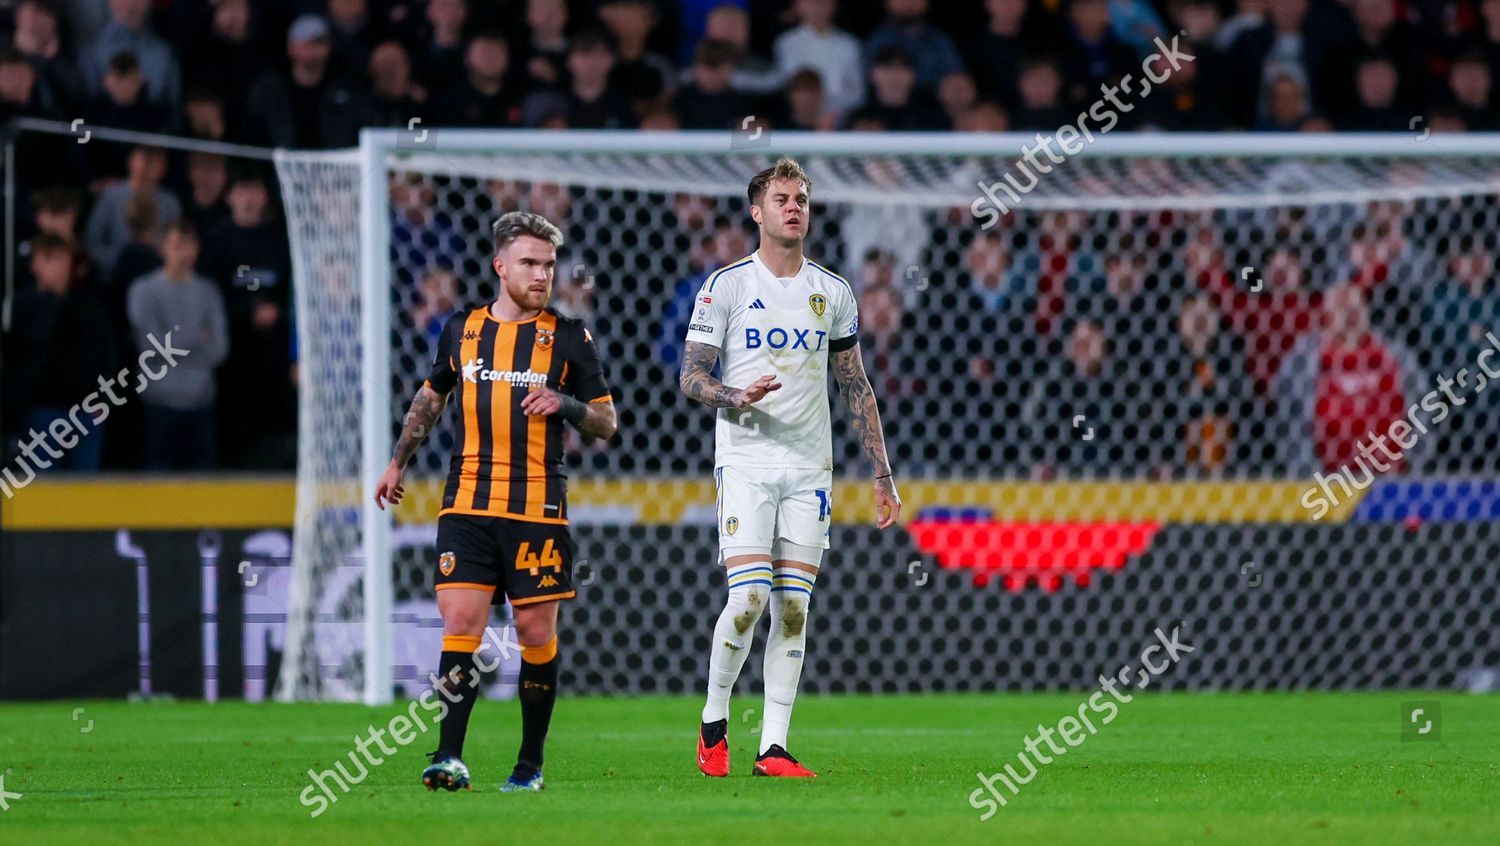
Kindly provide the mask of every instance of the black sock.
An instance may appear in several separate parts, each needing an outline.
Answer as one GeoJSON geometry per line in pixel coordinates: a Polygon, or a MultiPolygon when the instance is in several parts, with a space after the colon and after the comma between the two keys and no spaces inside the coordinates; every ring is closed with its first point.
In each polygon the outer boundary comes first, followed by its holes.
{"type": "Polygon", "coordinates": [[[530,663],[523,657],[519,678],[519,697],[522,714],[522,728],[523,736],[518,758],[518,766],[528,766],[537,771],[541,769],[543,762],[543,749],[557,693],[558,660],[555,654],[548,662],[537,664],[530,663]]]}
{"type": "Polygon", "coordinates": [[[478,674],[475,668],[474,652],[442,651],[440,659],[439,683],[442,689],[437,693],[447,705],[447,713],[441,717],[440,730],[439,757],[446,755],[461,757],[470,716],[478,695],[478,674]]]}
{"type": "Polygon", "coordinates": [[[701,728],[702,738],[705,746],[711,747],[716,745],[726,737],[727,733],[727,719],[717,721],[710,723],[703,723],[701,728]]]}

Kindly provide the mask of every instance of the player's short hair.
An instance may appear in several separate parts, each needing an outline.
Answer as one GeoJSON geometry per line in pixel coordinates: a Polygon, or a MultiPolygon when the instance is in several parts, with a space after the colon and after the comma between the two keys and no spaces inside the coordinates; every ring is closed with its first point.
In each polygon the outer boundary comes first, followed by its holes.
{"type": "Polygon", "coordinates": [[[801,180],[810,196],[813,185],[811,180],[801,166],[794,160],[788,157],[783,157],[772,167],[758,173],[750,181],[747,192],[750,205],[755,206],[760,204],[770,183],[776,180],[801,180]]]}
{"type": "Polygon", "coordinates": [[[556,247],[563,246],[564,238],[562,231],[542,215],[530,212],[513,211],[503,215],[493,223],[493,237],[494,251],[497,255],[515,241],[524,236],[531,236],[551,243],[556,247]]]}

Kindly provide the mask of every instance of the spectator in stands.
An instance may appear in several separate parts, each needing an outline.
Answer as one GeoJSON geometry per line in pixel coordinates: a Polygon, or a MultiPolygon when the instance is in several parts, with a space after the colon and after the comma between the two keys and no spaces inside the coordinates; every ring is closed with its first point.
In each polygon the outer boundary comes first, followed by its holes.
{"type": "Polygon", "coordinates": [[[237,134],[231,135],[229,119],[224,101],[217,91],[195,84],[190,86],[184,102],[182,114],[184,135],[202,140],[238,142],[248,140],[237,134]]]}
{"type": "Polygon", "coordinates": [[[1055,54],[1058,48],[1056,35],[1042,21],[1046,14],[1036,5],[1029,6],[1027,0],[985,0],[984,6],[988,17],[986,29],[966,43],[964,57],[982,96],[1009,109],[1015,108],[1020,101],[1016,83],[1021,74],[1023,58],[1028,54],[1055,54]]]}
{"type": "Polygon", "coordinates": [[[1174,473],[1192,478],[1221,476],[1242,468],[1254,472],[1261,458],[1253,455],[1253,443],[1263,424],[1250,386],[1241,341],[1229,330],[1211,295],[1199,292],[1186,295],[1178,309],[1175,324],[1176,334],[1169,350],[1161,350],[1170,374],[1157,391],[1166,408],[1169,421],[1167,434],[1174,473]]]}
{"type": "Polygon", "coordinates": [[[166,172],[166,153],[159,148],[139,145],[131,149],[127,159],[127,179],[111,184],[101,192],[88,219],[83,240],[84,245],[103,279],[111,278],[120,251],[129,239],[129,229],[126,219],[126,207],[134,195],[145,194],[154,198],[159,222],[166,225],[181,216],[181,206],[176,197],[161,184],[166,172]]]}
{"type": "Polygon", "coordinates": [[[1326,105],[1312,88],[1313,81],[1324,78],[1326,59],[1349,29],[1341,17],[1342,12],[1320,6],[1310,9],[1309,0],[1269,0],[1267,19],[1258,26],[1244,30],[1225,51],[1226,63],[1231,75],[1225,97],[1235,113],[1230,116],[1234,126],[1255,126],[1267,110],[1271,82],[1284,75],[1297,80],[1308,94],[1312,110],[1323,111],[1326,105]]]}
{"type": "MultiPolygon", "coordinates": [[[[1372,58],[1389,62],[1394,80],[1391,103],[1409,116],[1419,107],[1431,83],[1426,72],[1425,41],[1415,26],[1397,18],[1396,0],[1351,0],[1347,7],[1352,14],[1352,35],[1343,38],[1329,54],[1322,78],[1314,81],[1322,87],[1328,102],[1325,108],[1336,120],[1342,116],[1345,108],[1365,99],[1367,66],[1372,58]]],[[[1364,109],[1370,108],[1369,103],[1360,103],[1364,109]]]]}
{"type": "Polygon", "coordinates": [[[196,86],[227,99],[226,123],[245,127],[251,116],[244,113],[242,97],[267,68],[267,63],[256,42],[256,20],[249,0],[216,0],[207,14],[202,16],[185,48],[182,65],[190,89],[196,86]]]}
{"type": "MultiPolygon", "coordinates": [[[[441,265],[429,266],[423,275],[418,292],[419,298],[411,310],[412,323],[426,342],[427,358],[431,358],[438,345],[442,330],[446,322],[456,311],[460,303],[458,280],[451,269],[441,265]]],[[[560,276],[556,282],[560,285],[564,280],[560,276]]]]}
{"type": "Polygon", "coordinates": [[[228,209],[224,199],[228,181],[228,167],[223,155],[194,151],[188,154],[187,163],[188,189],[185,194],[186,201],[183,213],[185,218],[191,221],[198,232],[207,232],[228,215],[228,209]]]}
{"type": "MultiPolygon", "coordinates": [[[[44,232],[31,241],[30,268],[36,287],[16,294],[12,325],[12,346],[7,361],[6,388],[11,392],[11,407],[19,412],[24,428],[44,433],[55,419],[68,417],[69,410],[99,388],[98,378],[118,371],[114,335],[103,304],[90,291],[72,287],[72,248],[64,239],[44,232]]],[[[50,466],[58,470],[95,471],[100,467],[103,444],[101,429],[94,425],[59,457],[54,457],[50,466]]]]}
{"type": "Polygon", "coordinates": [[[895,286],[896,258],[887,251],[872,249],[861,264],[859,294],[859,329],[860,349],[873,386],[884,397],[897,397],[911,392],[905,388],[905,383],[918,380],[907,354],[913,346],[929,343],[926,337],[918,338],[919,333],[904,331],[914,328],[912,319],[908,318],[902,292],[895,286]]]}
{"type": "Polygon", "coordinates": [[[646,131],[676,131],[682,128],[680,119],[675,110],[669,105],[651,107],[642,117],[639,128],[646,131]]]}
{"type": "Polygon", "coordinates": [[[1188,279],[1213,295],[1219,310],[1226,315],[1230,328],[1245,341],[1249,354],[1247,368],[1258,390],[1269,396],[1283,362],[1296,340],[1314,328],[1321,310],[1321,293],[1308,289],[1301,248],[1285,244],[1270,249],[1260,261],[1247,269],[1240,269],[1239,279],[1225,266],[1221,252],[1205,239],[1210,235],[1206,231],[1185,250],[1188,279]]]}
{"type": "Polygon", "coordinates": [[[614,37],[617,54],[611,77],[611,86],[630,101],[637,115],[641,116],[669,101],[676,84],[677,69],[667,58],[650,50],[648,46],[651,35],[657,24],[657,9],[651,0],[604,0],[599,11],[599,16],[614,37]]]}
{"type": "Polygon", "coordinates": [[[1281,73],[1270,84],[1266,111],[1254,128],[1258,131],[1283,132],[1298,131],[1311,116],[1307,93],[1301,80],[1291,73],[1281,73]]]}
{"type": "Polygon", "coordinates": [[[731,88],[738,53],[731,44],[706,38],[698,46],[691,69],[691,81],[678,90],[676,108],[686,129],[739,129],[745,118],[754,114],[749,99],[731,88]]]}
{"type": "MultiPolygon", "coordinates": [[[[1477,361],[1484,350],[1497,344],[1490,339],[1500,337],[1500,254],[1485,245],[1486,234],[1466,234],[1450,241],[1447,271],[1430,291],[1423,316],[1424,339],[1429,347],[1423,371],[1453,375],[1467,367],[1473,377],[1478,375],[1477,364],[1489,363],[1489,370],[1495,370],[1495,363],[1477,361]]],[[[1500,392],[1492,382],[1487,390],[1472,389],[1464,404],[1452,409],[1452,419],[1443,422],[1432,453],[1442,458],[1435,471],[1456,474],[1482,472],[1495,452],[1500,424],[1500,392]]]]}
{"type": "Polygon", "coordinates": [[[1087,108],[1101,97],[1101,86],[1113,82],[1126,73],[1139,73],[1139,62],[1134,50],[1118,39],[1111,28],[1109,0],[1069,0],[1067,13],[1070,26],[1061,55],[1060,71],[1064,82],[1064,100],[1075,108],[1087,108]]]}
{"type": "Polygon", "coordinates": [[[366,0],[328,0],[327,7],[331,50],[336,67],[351,72],[368,67],[373,49],[382,39],[383,34],[376,22],[372,18],[366,0]]]}
{"type": "Polygon", "coordinates": [[[422,87],[434,98],[460,84],[466,75],[464,34],[469,15],[467,0],[428,0],[425,11],[425,25],[420,36],[414,39],[413,57],[416,77],[422,87]]]}
{"type": "Polygon", "coordinates": [[[417,268],[435,266],[458,267],[468,252],[466,237],[450,214],[437,205],[438,195],[430,180],[419,174],[392,173],[389,182],[392,223],[391,248],[396,258],[396,266],[402,268],[417,268]]]}
{"type": "Polygon", "coordinates": [[[1492,88],[1494,72],[1481,53],[1472,50],[1458,56],[1450,68],[1448,76],[1448,99],[1470,131],[1492,131],[1500,129],[1500,104],[1495,101],[1492,88]]]}
{"type": "Polygon", "coordinates": [[[1031,475],[1035,479],[1132,476],[1143,466],[1134,407],[1123,402],[1125,369],[1111,365],[1109,342],[1101,325],[1084,310],[1081,314],[1069,317],[1062,328],[1061,355],[1048,356],[1022,410],[1021,421],[1031,456],[1031,475]]]}
{"type": "Polygon", "coordinates": [[[231,216],[206,234],[198,270],[218,286],[224,296],[230,331],[230,354],[224,365],[223,377],[234,389],[225,393],[219,405],[221,449],[233,467],[280,468],[294,465],[295,399],[290,382],[290,259],[284,225],[272,216],[267,183],[259,171],[247,168],[232,178],[226,199],[231,216]]]}
{"type": "Polygon", "coordinates": [[[1150,73],[1165,80],[1152,94],[1136,104],[1134,126],[1145,129],[1204,132],[1225,130],[1228,120],[1224,112],[1221,93],[1225,84],[1219,59],[1208,44],[1182,39],[1181,49],[1196,58],[1191,62],[1182,62],[1176,70],[1172,69],[1167,59],[1159,54],[1150,58],[1152,69],[1150,73]]]}
{"type": "Polygon", "coordinates": [[[943,78],[937,89],[937,99],[948,119],[948,129],[956,128],[965,114],[978,100],[978,92],[974,79],[966,72],[956,72],[943,78]]]}
{"type": "Polygon", "coordinates": [[[866,62],[872,74],[877,58],[890,47],[899,48],[911,61],[917,84],[930,91],[934,90],[944,76],[964,69],[959,52],[949,36],[926,21],[928,0],[885,0],[886,20],[866,39],[865,50],[866,62]]]}
{"type": "MultiPolygon", "coordinates": [[[[1364,294],[1352,284],[1339,284],[1330,289],[1324,299],[1319,328],[1300,338],[1279,372],[1276,391],[1283,432],[1291,438],[1288,472],[1306,476],[1315,471],[1334,472],[1346,466],[1353,475],[1357,466],[1367,485],[1372,474],[1383,471],[1360,454],[1360,443],[1371,443],[1371,434],[1386,434],[1394,421],[1405,419],[1408,406],[1421,392],[1415,362],[1405,348],[1372,328],[1364,294]]],[[[1382,458],[1397,473],[1412,465],[1414,456],[1406,455],[1395,461],[1382,458]]]]}
{"type": "Polygon", "coordinates": [[[961,117],[955,129],[962,132],[1005,132],[1011,129],[1009,114],[999,103],[981,101],[968,108],[961,117]]]}
{"type": "Polygon", "coordinates": [[[120,53],[111,59],[104,74],[102,95],[91,97],[84,110],[84,121],[91,125],[130,130],[146,133],[162,132],[168,129],[169,114],[163,107],[143,97],[145,81],[136,58],[132,53],[120,53]]]}
{"type": "Polygon", "coordinates": [[[565,73],[569,55],[569,43],[566,33],[568,27],[569,13],[567,0],[526,0],[526,14],[529,37],[523,55],[523,66],[528,89],[562,88],[566,80],[565,73]]]}
{"type": "Polygon", "coordinates": [[[628,99],[611,85],[611,74],[615,61],[614,49],[607,35],[597,30],[589,30],[579,34],[570,45],[567,61],[568,77],[567,88],[569,125],[576,128],[593,129],[626,129],[635,127],[636,119],[628,99]]]}
{"type": "Polygon", "coordinates": [[[722,217],[715,220],[710,231],[695,246],[691,260],[692,265],[703,270],[679,281],[675,286],[664,310],[662,321],[656,333],[656,345],[657,357],[664,366],[675,369],[680,362],[682,344],[689,324],[696,295],[714,271],[740,260],[751,252],[750,240],[743,227],[728,219],[722,217]]]}
{"type": "Polygon", "coordinates": [[[710,40],[705,36],[708,19],[714,10],[724,5],[730,5],[742,8],[748,8],[748,0],[676,0],[678,18],[675,30],[678,35],[678,51],[677,60],[683,64],[690,64],[695,60],[698,47],[705,41],[710,40]]]}
{"type": "Polygon", "coordinates": [[[881,122],[887,129],[907,131],[924,130],[939,130],[948,128],[947,118],[934,98],[927,90],[918,87],[918,80],[911,58],[903,48],[893,45],[882,49],[873,59],[870,72],[871,96],[866,104],[851,114],[851,120],[862,118],[873,118],[881,122]]]}
{"type": "MultiPolygon", "coordinates": [[[[94,281],[93,266],[78,237],[77,230],[81,216],[82,202],[77,191],[61,186],[53,186],[35,192],[32,198],[37,233],[55,236],[67,244],[72,252],[72,288],[77,289],[91,288],[94,281]]],[[[20,244],[18,252],[22,259],[17,265],[19,277],[17,291],[29,287],[29,257],[32,251],[31,242],[20,244]]]]}
{"type": "Polygon", "coordinates": [[[37,85],[37,75],[31,63],[23,54],[11,47],[0,47],[0,124],[19,117],[46,118],[53,117],[44,106],[41,91],[37,85]]]}
{"type": "Polygon", "coordinates": [[[162,268],[137,280],[130,286],[128,305],[129,324],[139,350],[153,349],[152,337],[188,352],[142,393],[143,415],[143,460],[147,470],[187,469],[206,470],[216,466],[217,444],[214,408],[217,393],[214,373],[228,355],[229,331],[222,295],[213,283],[193,271],[200,253],[197,230],[185,219],[168,226],[161,243],[162,268]]]}
{"type": "Polygon", "coordinates": [[[713,9],[706,21],[705,38],[724,42],[734,46],[738,58],[731,85],[734,90],[753,97],[775,93],[781,89],[784,79],[771,62],[755,53],[751,47],[750,19],[746,10],[733,4],[725,3],[713,9]]]}
{"type": "MultiPolygon", "coordinates": [[[[160,267],[163,262],[159,247],[163,229],[154,198],[148,193],[133,195],[126,206],[125,214],[130,240],[122,249],[103,291],[103,299],[112,325],[123,329],[129,325],[127,314],[127,300],[130,284],[160,267]]],[[[119,341],[128,342],[127,333],[121,331],[119,341]]],[[[129,353],[128,346],[122,346],[122,359],[129,353]]]]}
{"type": "Polygon", "coordinates": [[[1112,34],[1117,41],[1131,48],[1142,59],[1156,50],[1155,39],[1166,36],[1166,28],[1157,12],[1147,0],[1112,0],[1108,4],[1109,17],[1112,34]]]}
{"type": "Polygon", "coordinates": [[[432,114],[441,116],[444,124],[461,127],[507,128],[518,125],[520,117],[518,96],[505,84],[510,60],[510,50],[500,33],[486,32],[475,35],[471,40],[465,53],[465,79],[456,86],[437,94],[432,107],[432,114]]]}
{"type": "Polygon", "coordinates": [[[865,70],[859,41],[833,24],[838,0],[796,0],[792,10],[799,24],[777,37],[774,47],[776,66],[784,78],[790,80],[798,71],[810,69],[818,73],[826,102],[825,108],[838,119],[863,103],[865,96],[865,70]]]}
{"type": "Polygon", "coordinates": [[[787,85],[785,113],[776,121],[777,125],[800,131],[828,131],[837,127],[837,115],[828,108],[822,81],[814,69],[805,68],[794,73],[787,85]]]}
{"type": "Polygon", "coordinates": [[[1342,131],[1355,131],[1395,132],[1409,129],[1411,116],[1408,110],[1397,106],[1398,71],[1394,62],[1386,56],[1370,55],[1359,62],[1356,77],[1356,101],[1354,106],[1344,111],[1334,124],[1342,131]]]}
{"type": "Polygon", "coordinates": [[[260,133],[274,146],[319,149],[354,145],[357,141],[357,130],[368,113],[368,101],[362,91],[349,82],[337,79],[331,67],[330,31],[327,22],[317,15],[308,14],[297,17],[288,31],[286,48],[289,61],[286,72],[264,71],[248,94],[248,111],[261,120],[260,133]]]}
{"type": "Polygon", "coordinates": [[[1475,30],[1467,35],[1462,42],[1465,48],[1476,51],[1483,55],[1490,68],[1492,77],[1500,77],[1500,0],[1484,0],[1479,4],[1480,20],[1475,30]]]}
{"type": "Polygon", "coordinates": [[[109,0],[111,20],[80,54],[80,72],[88,92],[102,95],[106,70],[113,58],[123,53],[129,53],[136,57],[145,80],[146,97],[154,103],[168,109],[175,108],[180,101],[182,88],[179,62],[170,45],[153,31],[149,23],[150,0],[109,0]]]}
{"type": "Polygon", "coordinates": [[[1018,130],[1039,130],[1052,131],[1074,119],[1075,115],[1069,113],[1065,107],[1062,98],[1062,76],[1053,60],[1038,57],[1023,61],[1017,87],[1021,104],[1010,114],[1012,126],[1018,130]]]}
{"type": "Polygon", "coordinates": [[[395,40],[388,40],[379,44],[370,52],[368,66],[371,94],[371,121],[373,125],[406,128],[411,126],[414,119],[426,122],[429,116],[426,110],[427,92],[415,83],[412,77],[410,60],[405,47],[395,40]]]}
{"type": "Polygon", "coordinates": [[[85,87],[79,74],[77,57],[64,41],[55,5],[49,0],[21,0],[15,11],[14,47],[30,61],[37,75],[37,83],[43,108],[53,114],[75,114],[82,103],[85,87]]]}

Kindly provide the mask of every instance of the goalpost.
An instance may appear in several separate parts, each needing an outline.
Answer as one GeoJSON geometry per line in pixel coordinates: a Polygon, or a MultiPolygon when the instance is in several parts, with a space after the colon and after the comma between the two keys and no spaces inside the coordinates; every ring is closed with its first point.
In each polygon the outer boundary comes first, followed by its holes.
{"type": "MultiPolygon", "coordinates": [[[[371,500],[408,400],[427,373],[434,320],[494,295],[488,223],[512,207],[540,211],[565,231],[554,303],[588,319],[600,341],[623,412],[622,444],[608,450],[575,442],[569,456],[578,476],[619,482],[618,501],[597,498],[575,513],[596,523],[630,522],[652,495],[712,470],[709,421],[675,396],[682,291],[747,245],[743,192],[749,176],[781,155],[797,156],[815,182],[810,252],[852,280],[865,301],[871,375],[885,407],[896,472],[905,481],[1044,479],[1037,501],[1004,516],[1068,508],[1081,489],[1066,479],[1300,481],[1318,471],[1318,444],[1276,394],[1287,332],[1254,320],[1255,295],[1298,296],[1354,280],[1369,302],[1373,325],[1399,355],[1409,387],[1465,364],[1466,340],[1449,338],[1421,312],[1432,286],[1464,271],[1452,260],[1499,255],[1500,135],[1110,135],[1042,175],[1034,191],[1007,202],[1012,213],[991,228],[982,214],[1032,135],[573,132],[366,129],[357,150],[276,156],[293,255],[300,422],[293,579],[278,697],[389,702],[400,684],[419,684],[432,656],[403,657],[404,632],[430,627],[430,537],[453,433],[446,423],[423,445],[409,471],[400,527],[371,500]],[[1189,383],[1154,358],[1185,343],[1179,320],[1189,300],[1211,289],[1223,323],[1244,345],[1213,349],[1245,363],[1244,379],[1226,371],[1195,407],[1174,394],[1189,383]],[[1059,368],[1081,323],[1095,324],[1133,386],[1129,401],[1059,368]],[[1032,384],[1077,387],[1081,399],[1062,417],[1032,384]]],[[[1469,420],[1411,452],[1405,470],[1432,476],[1495,476],[1490,424],[1469,420]]],[[[858,447],[839,424],[834,457],[846,474],[863,468],[858,447]]],[[[1163,502],[1162,515],[1192,513],[1194,503],[1163,502]]]]}

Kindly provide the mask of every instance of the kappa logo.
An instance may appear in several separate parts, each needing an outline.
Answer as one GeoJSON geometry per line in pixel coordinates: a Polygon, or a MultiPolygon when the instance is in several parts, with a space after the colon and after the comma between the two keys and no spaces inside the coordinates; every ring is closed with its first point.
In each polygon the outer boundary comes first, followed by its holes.
{"type": "Polygon", "coordinates": [[[444,552],[440,554],[439,563],[439,571],[444,576],[450,576],[456,568],[456,554],[453,552],[444,552]]]}
{"type": "Polygon", "coordinates": [[[726,533],[733,536],[737,530],[739,523],[738,518],[731,516],[725,522],[724,528],[726,533]]]}
{"type": "Polygon", "coordinates": [[[558,586],[558,581],[550,574],[545,576],[539,581],[538,586],[539,588],[552,587],[558,586]]]}
{"type": "Polygon", "coordinates": [[[812,310],[817,317],[821,317],[825,313],[827,306],[827,298],[820,294],[814,294],[809,297],[809,303],[812,310]]]}
{"type": "Polygon", "coordinates": [[[544,351],[549,349],[553,346],[555,339],[555,334],[553,330],[549,329],[538,329],[535,344],[537,348],[544,351]]]}
{"type": "Polygon", "coordinates": [[[475,330],[467,330],[461,338],[465,341],[471,341],[479,339],[479,332],[475,330]]]}

